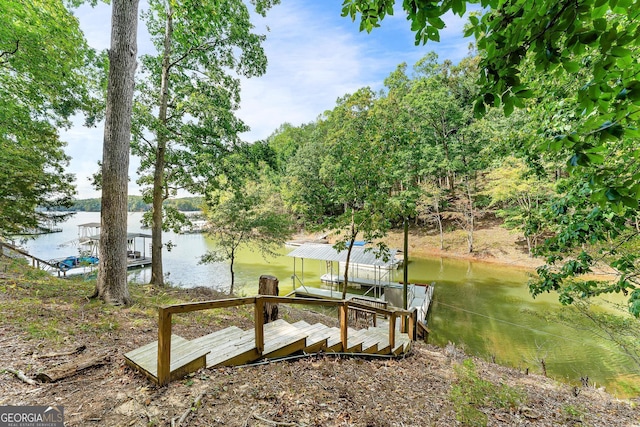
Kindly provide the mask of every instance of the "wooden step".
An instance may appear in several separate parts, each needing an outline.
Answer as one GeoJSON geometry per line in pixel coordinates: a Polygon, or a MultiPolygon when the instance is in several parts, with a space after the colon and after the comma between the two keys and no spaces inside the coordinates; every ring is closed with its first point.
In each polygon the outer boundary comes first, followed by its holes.
{"type": "Polygon", "coordinates": [[[395,346],[393,350],[392,349],[392,354],[397,355],[395,356],[405,353],[409,351],[410,347],[411,340],[409,338],[407,334],[402,333],[396,334],[395,341],[395,346]]]}
{"type": "Polygon", "coordinates": [[[241,365],[257,360],[260,356],[257,351],[255,345],[255,333],[252,329],[251,331],[243,331],[233,340],[219,344],[207,357],[207,367],[215,367],[241,365]]]}
{"type": "Polygon", "coordinates": [[[378,342],[377,354],[386,355],[391,353],[391,349],[389,345],[388,330],[384,330],[383,328],[369,328],[367,334],[372,337],[376,338],[378,342]]]}
{"type": "Polygon", "coordinates": [[[329,333],[326,351],[329,352],[342,352],[342,344],[341,340],[340,329],[336,327],[329,328],[329,333]]]}
{"type": "Polygon", "coordinates": [[[204,348],[208,348],[213,351],[218,346],[231,341],[235,339],[240,335],[245,332],[238,327],[232,326],[222,330],[216,331],[207,335],[197,338],[190,342],[198,344],[204,348]]]}
{"type": "Polygon", "coordinates": [[[364,336],[363,347],[363,353],[370,354],[378,354],[378,350],[380,342],[380,337],[375,333],[373,333],[367,330],[364,330],[360,333],[364,336]]]}
{"type": "Polygon", "coordinates": [[[361,353],[363,350],[363,346],[364,338],[359,331],[352,328],[348,328],[347,344],[347,348],[342,350],[347,353],[361,353]]]}
{"type": "MultiPolygon", "coordinates": [[[[195,343],[195,344],[177,335],[172,335],[171,344],[170,381],[181,378],[188,374],[206,366],[206,355],[211,351],[195,343]]],[[[125,362],[130,366],[141,371],[154,382],[157,382],[158,341],[153,342],[124,354],[125,362]]]]}
{"type": "Polygon", "coordinates": [[[294,326],[300,329],[303,329],[307,327],[311,326],[309,323],[303,320],[301,320],[297,322],[292,324],[292,326],[294,326]]]}
{"type": "Polygon", "coordinates": [[[265,339],[263,357],[266,358],[275,358],[287,356],[304,349],[306,345],[307,334],[299,330],[299,329],[283,320],[268,323],[264,327],[264,335],[265,339]],[[281,322],[278,326],[277,322],[281,322]]]}
{"type": "Polygon", "coordinates": [[[307,345],[303,351],[307,353],[316,353],[327,349],[329,337],[332,335],[333,331],[328,327],[320,323],[317,323],[307,328],[304,329],[304,332],[308,334],[306,344],[307,345]]]}

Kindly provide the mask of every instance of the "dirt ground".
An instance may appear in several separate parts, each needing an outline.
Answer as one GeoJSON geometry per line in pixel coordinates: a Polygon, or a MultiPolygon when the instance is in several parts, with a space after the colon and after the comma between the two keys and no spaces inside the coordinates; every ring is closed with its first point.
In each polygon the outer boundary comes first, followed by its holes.
{"type": "MultiPolygon", "coordinates": [[[[127,307],[111,307],[87,298],[93,291],[93,282],[53,279],[0,258],[0,405],[64,406],[66,426],[445,426],[468,425],[508,426],[640,426],[640,400],[620,400],[598,389],[565,385],[544,377],[474,359],[471,371],[461,371],[462,362],[468,358],[451,344],[444,349],[418,342],[410,355],[401,359],[346,358],[324,355],[245,367],[206,369],[163,387],[158,387],[124,364],[123,354],[157,339],[157,306],[183,301],[215,299],[226,296],[207,289],[171,289],[137,285],[130,287],[134,304],[127,307]],[[30,380],[63,364],[88,356],[108,355],[106,362],[52,383],[36,381],[32,386],[11,373],[20,370],[30,380]],[[67,354],[81,346],[87,346],[80,354],[67,354]]],[[[252,327],[253,307],[241,308],[179,316],[173,326],[174,333],[190,339],[234,324],[246,329],[252,327]]],[[[335,318],[281,306],[281,316],[287,320],[338,322],[335,318]]]]}

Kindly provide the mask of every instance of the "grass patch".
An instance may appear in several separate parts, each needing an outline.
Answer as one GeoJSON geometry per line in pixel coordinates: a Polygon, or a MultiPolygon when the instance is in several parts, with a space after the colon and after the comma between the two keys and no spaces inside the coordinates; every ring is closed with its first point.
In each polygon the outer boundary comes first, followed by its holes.
{"type": "Polygon", "coordinates": [[[517,407],[525,400],[525,394],[506,385],[496,385],[479,377],[475,365],[471,359],[466,359],[463,363],[453,367],[458,381],[451,387],[450,397],[456,412],[456,419],[464,425],[472,427],[483,427],[487,425],[488,419],[484,410],[494,407],[505,409],[512,409],[517,407]]]}

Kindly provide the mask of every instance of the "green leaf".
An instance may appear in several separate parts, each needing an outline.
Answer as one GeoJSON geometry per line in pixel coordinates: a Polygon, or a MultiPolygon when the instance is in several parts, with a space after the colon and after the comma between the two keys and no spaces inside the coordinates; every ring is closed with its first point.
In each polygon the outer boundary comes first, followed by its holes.
{"type": "Polygon", "coordinates": [[[562,67],[568,72],[570,73],[574,73],[578,72],[581,68],[580,64],[570,61],[566,61],[562,63],[562,67]]]}
{"type": "Polygon", "coordinates": [[[631,50],[620,46],[616,46],[611,49],[611,54],[616,57],[620,57],[631,56],[632,54],[631,50]]]}

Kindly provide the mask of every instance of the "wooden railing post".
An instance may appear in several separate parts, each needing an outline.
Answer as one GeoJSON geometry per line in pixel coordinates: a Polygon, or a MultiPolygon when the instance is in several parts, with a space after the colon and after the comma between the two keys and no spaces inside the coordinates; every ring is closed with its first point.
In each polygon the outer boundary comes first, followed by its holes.
{"type": "Polygon", "coordinates": [[[258,354],[262,355],[264,348],[264,312],[263,314],[264,306],[264,299],[260,296],[256,296],[255,303],[254,327],[255,329],[255,346],[258,354]]]}
{"type": "Polygon", "coordinates": [[[417,317],[417,310],[414,310],[408,317],[408,331],[407,331],[409,338],[413,341],[415,341],[417,337],[416,325],[417,317]]]}
{"type": "Polygon", "coordinates": [[[160,306],[159,311],[158,336],[158,347],[157,374],[158,384],[162,386],[169,383],[170,379],[171,337],[172,320],[170,311],[160,306]]]}
{"type": "Polygon", "coordinates": [[[346,351],[348,347],[348,303],[345,300],[339,308],[340,333],[342,347],[342,351],[346,351]]]}
{"type": "Polygon", "coordinates": [[[391,350],[393,350],[395,346],[395,339],[396,317],[396,313],[394,312],[393,311],[389,317],[389,343],[391,350]]]}

